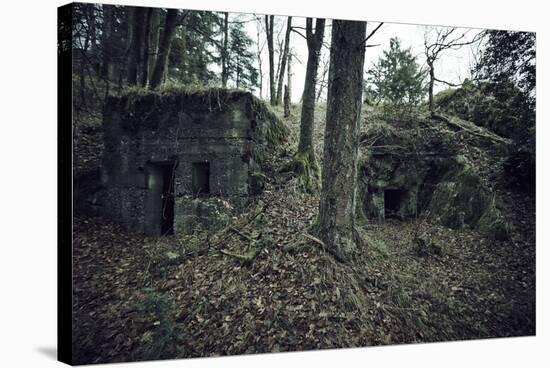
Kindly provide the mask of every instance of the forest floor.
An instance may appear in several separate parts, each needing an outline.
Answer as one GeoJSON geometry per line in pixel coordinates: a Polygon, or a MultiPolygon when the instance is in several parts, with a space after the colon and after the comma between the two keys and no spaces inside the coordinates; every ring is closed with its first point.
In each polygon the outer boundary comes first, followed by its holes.
{"type": "MultiPolygon", "coordinates": [[[[512,236],[506,241],[491,241],[471,229],[453,230],[423,221],[390,221],[380,225],[368,225],[363,230],[367,242],[360,257],[351,264],[339,263],[307,235],[318,211],[318,196],[300,192],[297,179],[276,172],[290,161],[292,150],[290,146],[274,161],[274,173],[263,194],[259,196],[223,230],[191,236],[174,236],[155,239],[127,233],[110,221],[97,217],[75,216],[73,251],[74,283],[74,354],[76,363],[121,362],[135,360],[210,356],[487,338],[535,335],[535,199],[504,191],[502,196],[512,236]],[[413,239],[420,231],[442,248],[441,254],[420,254],[413,239]],[[248,260],[238,256],[255,254],[248,260]]],[[[293,135],[297,134],[299,113],[289,120],[293,135]]],[[[323,138],[319,127],[315,137],[323,138]]],[[[101,141],[91,136],[88,141],[101,141]]],[[[318,144],[317,155],[322,153],[318,144]]]]}

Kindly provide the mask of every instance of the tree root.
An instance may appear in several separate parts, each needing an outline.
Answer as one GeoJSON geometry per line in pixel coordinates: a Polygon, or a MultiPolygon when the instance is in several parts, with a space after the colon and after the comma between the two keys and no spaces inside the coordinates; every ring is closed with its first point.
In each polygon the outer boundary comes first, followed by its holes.
{"type": "Polygon", "coordinates": [[[312,148],[306,152],[297,152],[294,156],[290,170],[297,174],[300,180],[302,188],[306,193],[313,193],[319,190],[319,184],[320,170],[313,152],[313,148],[312,148]]]}

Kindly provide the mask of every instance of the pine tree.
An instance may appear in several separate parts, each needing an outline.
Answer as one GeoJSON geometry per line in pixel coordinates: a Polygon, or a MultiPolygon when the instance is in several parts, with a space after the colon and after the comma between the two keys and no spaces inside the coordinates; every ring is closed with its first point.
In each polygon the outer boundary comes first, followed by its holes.
{"type": "Polygon", "coordinates": [[[246,33],[242,23],[236,23],[230,30],[227,66],[229,79],[232,80],[236,88],[255,90],[258,84],[258,72],[254,64],[256,57],[253,51],[251,51],[254,42],[246,33]]]}
{"type": "Polygon", "coordinates": [[[387,108],[401,110],[403,109],[408,110],[418,105],[422,101],[426,94],[427,88],[425,81],[425,74],[420,68],[415,58],[412,54],[410,48],[402,49],[399,38],[392,38],[390,41],[390,49],[384,52],[378,61],[368,72],[368,84],[366,88],[368,97],[378,103],[383,102],[387,108]]]}
{"type": "Polygon", "coordinates": [[[483,34],[486,39],[485,48],[482,53],[480,60],[475,67],[474,72],[476,79],[497,82],[504,80],[514,81],[520,89],[530,96],[531,101],[534,102],[534,94],[536,82],[536,51],[535,47],[536,37],[535,33],[527,32],[501,31],[487,30],[483,34]]]}

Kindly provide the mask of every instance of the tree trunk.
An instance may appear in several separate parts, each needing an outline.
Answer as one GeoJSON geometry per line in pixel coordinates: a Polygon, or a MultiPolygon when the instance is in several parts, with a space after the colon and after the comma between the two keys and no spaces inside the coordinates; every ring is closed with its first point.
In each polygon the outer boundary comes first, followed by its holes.
{"type": "Polygon", "coordinates": [[[263,80],[264,80],[262,68],[263,63],[261,55],[262,53],[263,48],[264,47],[260,48],[260,33],[258,29],[257,36],[257,60],[258,64],[259,80],[259,96],[261,100],[263,97],[263,80]]]}
{"type": "Polygon", "coordinates": [[[317,180],[319,171],[315,156],[313,142],[314,122],[315,100],[315,91],[317,72],[325,25],[325,19],[316,19],[315,34],[312,29],[312,18],[306,18],[306,34],[308,49],[308,55],[304,88],[302,99],[302,103],[299,146],[294,162],[294,170],[300,175],[302,175],[302,181],[305,191],[310,192],[314,189],[314,185],[317,180]]]}
{"type": "MultiPolygon", "coordinates": [[[[90,54],[87,56],[92,60],[93,64],[96,64],[95,61],[97,57],[97,43],[96,20],[96,4],[86,4],[87,19],[88,27],[88,31],[90,39],[90,54]]],[[[95,69],[95,65],[91,65],[94,67],[95,69]]]]}
{"type": "Polygon", "coordinates": [[[221,74],[222,78],[222,87],[225,88],[227,87],[228,75],[227,54],[228,56],[228,13],[226,12],[224,13],[223,34],[223,48],[221,52],[222,72],[221,74]]]}
{"type": "Polygon", "coordinates": [[[271,106],[276,104],[275,75],[274,74],[274,48],[273,37],[274,17],[273,15],[267,16],[266,14],[265,18],[266,28],[266,33],[268,49],[269,63],[269,80],[270,102],[271,106]]]}
{"type": "Polygon", "coordinates": [[[321,75],[321,79],[319,83],[319,86],[316,99],[316,102],[319,102],[321,96],[325,87],[326,87],[326,80],[328,72],[328,61],[324,59],[323,60],[323,69],[321,75]]]}
{"type": "Polygon", "coordinates": [[[278,77],[278,82],[276,94],[276,104],[281,106],[283,97],[283,85],[289,51],[290,34],[292,29],[292,17],[288,17],[283,50],[281,61],[280,70],[278,77]]]}
{"type": "Polygon", "coordinates": [[[293,55],[292,52],[289,52],[288,58],[287,75],[287,79],[288,97],[290,104],[292,101],[292,59],[293,55]]]}
{"type": "Polygon", "coordinates": [[[159,87],[162,82],[167,69],[171,44],[176,28],[178,13],[178,9],[169,9],[167,12],[164,28],[160,42],[157,58],[150,82],[150,88],[155,89],[159,87]]]}
{"type": "Polygon", "coordinates": [[[150,54],[148,60],[148,79],[151,79],[158,52],[159,40],[160,36],[161,22],[160,9],[156,8],[153,8],[153,12],[151,18],[151,27],[149,43],[150,47],[150,54]]]}
{"type": "Polygon", "coordinates": [[[143,32],[142,28],[144,23],[146,13],[146,9],[141,7],[134,7],[132,10],[131,20],[132,19],[131,25],[132,31],[131,30],[132,37],[130,43],[127,72],[127,80],[128,84],[135,85],[138,81],[138,73],[141,62],[142,56],[143,36],[143,32]]]}
{"type": "Polygon", "coordinates": [[[434,82],[435,76],[433,63],[429,62],[428,61],[429,71],[429,86],[428,90],[429,98],[429,109],[430,113],[434,114],[434,105],[433,96],[434,82]]]}
{"type": "Polygon", "coordinates": [[[103,27],[101,40],[102,50],[102,56],[101,75],[104,79],[108,79],[112,78],[111,70],[112,70],[111,62],[112,58],[112,42],[113,27],[114,5],[102,5],[103,13],[103,27]]]}
{"type": "Polygon", "coordinates": [[[284,90],[285,90],[284,97],[284,117],[286,118],[290,117],[291,113],[290,108],[290,94],[288,85],[285,85],[284,90]]]}
{"type": "Polygon", "coordinates": [[[322,181],[319,211],[319,235],[329,251],[341,261],[348,262],[356,251],[359,238],[355,228],[356,187],[357,177],[358,145],[360,122],[364,60],[365,52],[366,22],[334,20],[332,24],[332,41],[331,45],[328,90],[322,181]]]}
{"type": "Polygon", "coordinates": [[[141,71],[140,80],[140,84],[145,87],[149,78],[149,63],[150,47],[150,43],[152,23],[153,8],[148,8],[145,12],[145,26],[141,28],[143,29],[143,33],[142,40],[143,38],[142,50],[141,71]]]}

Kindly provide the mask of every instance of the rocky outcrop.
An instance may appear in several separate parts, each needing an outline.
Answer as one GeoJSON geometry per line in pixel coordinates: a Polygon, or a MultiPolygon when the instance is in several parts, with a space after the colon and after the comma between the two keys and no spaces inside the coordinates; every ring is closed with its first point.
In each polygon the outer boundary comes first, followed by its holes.
{"type": "Polygon", "coordinates": [[[424,117],[402,121],[387,121],[371,114],[361,138],[361,149],[362,159],[360,164],[359,189],[360,202],[358,210],[364,221],[378,223],[390,218],[405,220],[423,217],[454,229],[466,227],[476,229],[492,239],[505,239],[508,235],[508,228],[504,217],[498,207],[498,201],[483,175],[486,170],[475,166],[499,162],[505,142],[484,139],[477,126],[470,131],[466,124],[464,132],[455,128],[467,123],[461,122],[451,128],[445,122],[424,117]],[[487,155],[495,155],[499,157],[488,158],[487,155]]]}

